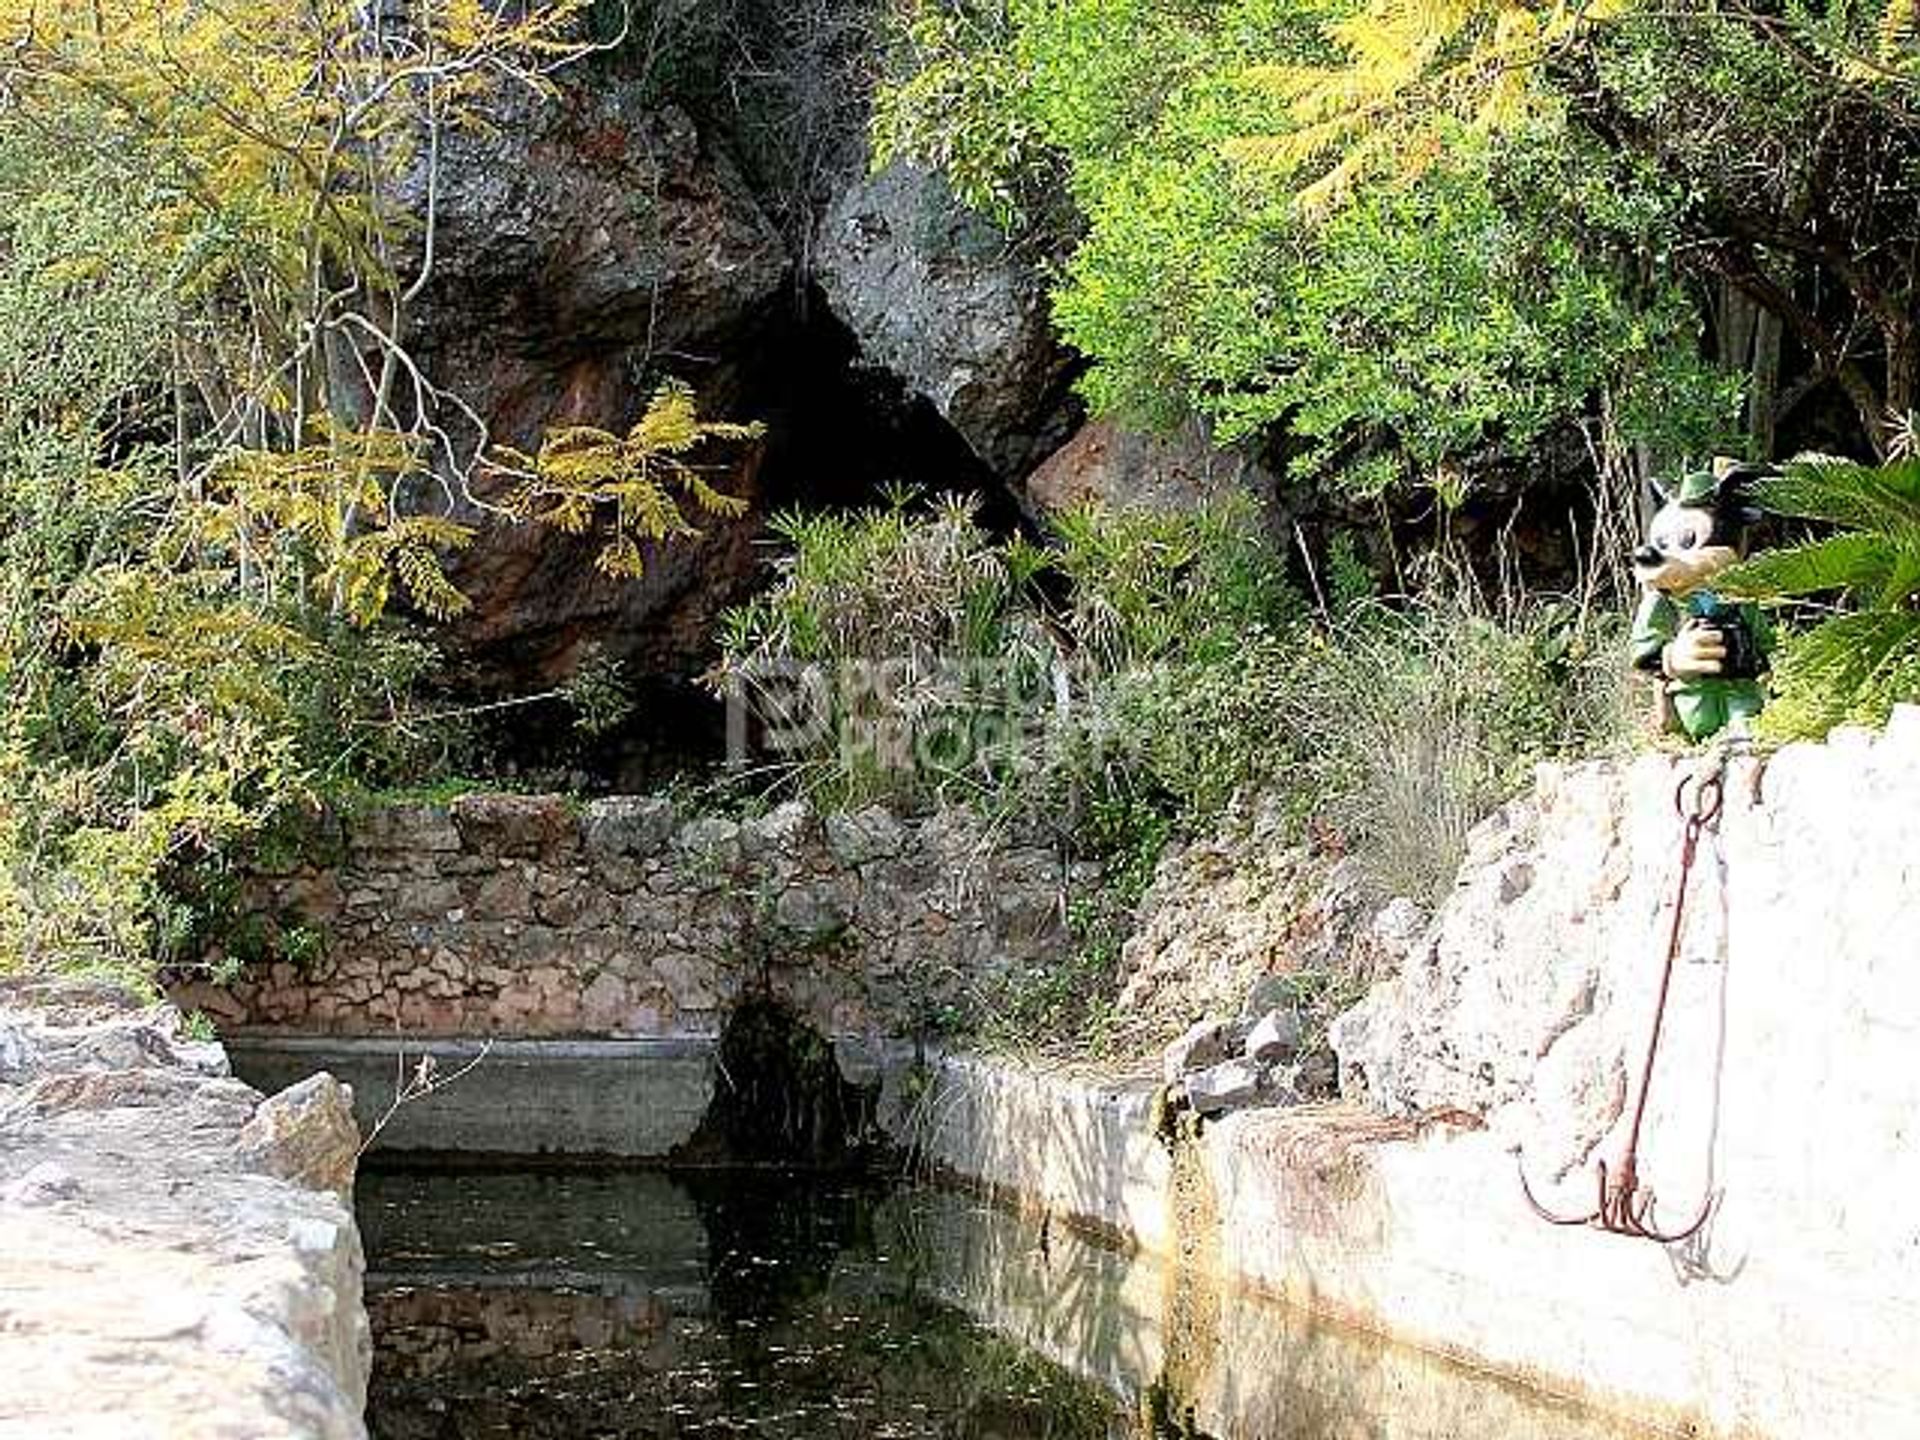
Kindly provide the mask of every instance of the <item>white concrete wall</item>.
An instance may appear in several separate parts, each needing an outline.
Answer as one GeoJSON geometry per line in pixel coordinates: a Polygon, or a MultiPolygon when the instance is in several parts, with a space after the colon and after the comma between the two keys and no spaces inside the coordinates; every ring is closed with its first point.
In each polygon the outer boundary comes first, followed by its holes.
{"type": "MultiPolygon", "coordinates": [[[[1355,1109],[1243,1112],[1209,1128],[1201,1140],[1230,1280],[1683,1433],[1799,1440],[1920,1436],[1920,1074],[1920,711],[1904,711],[1884,737],[1848,736],[1733,765],[1722,823],[1702,850],[1641,1163],[1669,1218],[1716,1194],[1714,1219],[1694,1242],[1674,1247],[1541,1223],[1524,1204],[1516,1177],[1516,1146],[1567,1209],[1591,1202],[1590,1162],[1617,1157],[1631,1109],[1678,855],[1672,789],[1690,763],[1662,757],[1551,775],[1532,812],[1484,842],[1423,951],[1373,1018],[1372,1056],[1394,1075],[1402,1110],[1422,1101],[1485,1112],[1485,1126],[1384,1120],[1355,1109]]],[[[1164,1162],[1142,1154],[1110,1104],[1062,1079],[1012,1081],[976,1064],[947,1071],[965,1127],[937,1152],[957,1168],[1166,1249],[1177,1228],[1167,1213],[1164,1162]]]]}

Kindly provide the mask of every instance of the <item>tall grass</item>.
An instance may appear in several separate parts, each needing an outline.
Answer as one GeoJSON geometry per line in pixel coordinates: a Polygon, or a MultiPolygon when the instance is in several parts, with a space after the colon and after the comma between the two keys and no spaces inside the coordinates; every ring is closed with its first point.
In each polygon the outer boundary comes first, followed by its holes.
{"type": "Polygon", "coordinates": [[[1089,1035],[1112,1000],[1119,953],[1162,846],[1257,795],[1279,795],[1299,834],[1357,856],[1375,892],[1432,902],[1450,885],[1472,826],[1526,783],[1537,760],[1609,748],[1630,730],[1620,621],[1574,601],[1486,601],[1459,582],[1414,598],[1357,600],[1312,610],[1293,592],[1251,514],[1237,505],[1178,517],[1084,511],[1065,518],[1047,546],[994,540],[962,505],[919,506],[904,500],[853,516],[782,518],[776,528],[792,548],[773,590],[729,618],[716,684],[750,696],[758,673],[795,664],[885,671],[892,683],[835,692],[833,720],[799,752],[772,759],[768,777],[826,802],[973,803],[1000,817],[1053,826],[1075,857],[1101,861],[1109,883],[1071,898],[1077,952],[995,1004],[1001,1038],[1089,1035]],[[849,737],[888,728],[970,733],[970,745],[896,748],[885,763],[849,737]]]}

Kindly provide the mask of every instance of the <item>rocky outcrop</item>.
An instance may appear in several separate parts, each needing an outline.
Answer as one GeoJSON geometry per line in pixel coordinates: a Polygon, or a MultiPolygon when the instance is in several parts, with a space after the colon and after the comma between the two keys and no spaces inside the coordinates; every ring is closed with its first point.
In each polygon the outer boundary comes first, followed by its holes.
{"type": "Polygon", "coordinates": [[[1217,449],[1199,419],[1189,420],[1169,435],[1132,430],[1114,419],[1091,420],[1028,476],[1024,488],[1029,507],[1045,516],[1088,504],[1182,513],[1240,494],[1259,504],[1271,503],[1280,491],[1277,477],[1242,448],[1217,449]]]}
{"type": "Polygon", "coordinates": [[[813,257],[816,275],[834,313],[855,334],[865,364],[891,371],[936,408],[985,462],[1007,480],[1022,474],[1059,444],[1073,415],[1065,390],[1069,360],[1053,333],[1044,282],[1037,269],[1009,252],[1006,240],[992,225],[959,205],[939,176],[898,163],[852,181],[819,222],[813,257]]]}
{"type": "Polygon", "coordinates": [[[1395,901],[1383,908],[1372,899],[1355,862],[1322,855],[1293,842],[1285,817],[1272,805],[1263,805],[1212,833],[1177,846],[1164,855],[1139,906],[1136,927],[1122,949],[1117,1023],[1128,1044],[1143,1051],[1165,1046],[1191,1024],[1210,1018],[1244,1017],[1245,1027],[1274,1007],[1300,1001],[1323,1024],[1322,1001],[1396,968],[1399,954],[1419,933],[1422,917],[1409,901],[1395,901]]]}
{"type": "MultiPolygon", "coordinates": [[[[1542,768],[1535,789],[1476,830],[1456,889],[1398,972],[1335,1026],[1333,1039],[1350,1083],[1398,1114],[1452,1107],[1486,1115],[1498,1135],[1534,1158],[1539,1175],[1559,1176],[1611,1149],[1602,1142],[1621,1139],[1637,1092],[1679,876],[1680,828],[1673,792],[1697,762],[1650,755],[1627,767],[1609,763],[1542,768]]],[[[1798,977],[1807,994],[1799,1013],[1765,1014],[1768,1053],[1748,1058],[1787,1073],[1811,1026],[1826,1047],[1908,1024],[1916,990],[1901,977],[1915,911],[1912,875],[1884,858],[1920,854],[1920,709],[1904,709],[1880,739],[1844,733],[1825,746],[1792,746],[1772,758],[1740,757],[1727,770],[1725,812],[1703,838],[1693,870],[1646,1128],[1681,1142],[1702,1135],[1702,1106],[1713,1100],[1695,1072],[1728,1052],[1728,1010],[1761,975],[1798,977]],[[1669,1077],[1695,1073],[1692,1088],[1669,1077]]]]}
{"type": "MultiPolygon", "coordinates": [[[[1335,1028],[1349,1079],[1393,1115],[1357,1103],[1237,1109],[1179,1137],[1175,1158],[1134,1144],[1143,1124],[1138,1089],[968,1059],[936,1065],[921,1146],[933,1161],[1058,1215],[1121,1231],[1150,1251],[1219,1258],[1219,1293],[1258,1292],[1611,1410],[1654,1433],[1801,1440],[1910,1434],[1920,1406],[1914,1303],[1920,1260],[1910,1196],[1920,1184],[1920,1151],[1912,1143],[1920,988],[1914,937],[1920,844],[1920,708],[1904,709],[1877,738],[1854,732],[1730,765],[1722,814],[1701,842],[1638,1162],[1636,1210],[1661,1229],[1705,1219],[1682,1243],[1660,1244],[1578,1223],[1547,1225],[1526,1201],[1515,1159],[1542,1202],[1570,1222],[1596,1206],[1600,1161],[1617,1185],[1679,877],[1675,790],[1700,762],[1674,755],[1543,770],[1537,788],[1479,831],[1458,886],[1385,984],[1335,1028]]],[[[1433,1434],[1472,1434],[1478,1413],[1436,1418],[1433,1434]]],[[[1222,1357],[1221,1379],[1241,1388],[1251,1353],[1222,1357]]],[[[1581,1433],[1542,1413],[1512,1433],[1581,1433]]],[[[1223,1055],[1217,1035],[1194,1059],[1223,1055]]]]}
{"type": "Polygon", "coordinates": [[[314,1078],[301,1096],[268,1102],[229,1075],[219,1046],[189,1041],[170,1009],[137,1009],[114,991],[15,985],[0,988],[0,1436],[39,1440],[111,1434],[242,1440],[265,1436],[360,1440],[371,1348],[361,1298],[363,1255],[346,1194],[357,1137],[337,1127],[346,1099],[326,1076],[314,1078]]]}
{"type": "MultiPolygon", "coordinates": [[[[546,101],[517,91],[503,95],[485,127],[455,129],[443,136],[430,186],[425,152],[403,198],[415,216],[435,215],[432,274],[409,319],[412,342],[428,368],[472,407],[494,441],[532,449],[548,426],[577,422],[622,432],[639,417],[653,386],[670,373],[697,384],[710,411],[728,418],[734,397],[731,367],[717,364],[782,288],[789,262],[780,237],[727,156],[676,107],[646,104],[635,86],[594,87],[583,82],[546,101]]],[[[589,639],[648,671],[685,672],[702,656],[713,619],[752,573],[751,522],[702,521],[703,537],[660,546],[639,582],[609,579],[591,563],[601,540],[488,522],[474,546],[454,559],[452,575],[476,604],[446,632],[475,679],[527,683],[569,673],[589,639]]],[[[751,451],[718,486],[751,499],[758,492],[751,451]]],[[[472,424],[443,405],[440,419],[462,446],[479,440],[472,424]]]]}
{"type": "Polygon", "coordinates": [[[1049,962],[1066,943],[1063,889],[1068,877],[1054,847],[1041,839],[1001,843],[971,811],[904,820],[880,808],[823,817],[797,802],[745,819],[687,814],[663,797],[619,797],[580,805],[560,797],[472,795],[445,806],[403,806],[366,813],[345,825],[343,863],[255,878],[247,897],[279,934],[279,954],[223,988],[200,981],[177,988],[174,998],[231,1026],[267,1026],[322,1034],[426,1037],[476,1035],[639,1037],[714,1036],[746,998],[776,1002],[828,1038],[916,1034],[992,1005],[996,988],[1023,967],[1049,962]]]}

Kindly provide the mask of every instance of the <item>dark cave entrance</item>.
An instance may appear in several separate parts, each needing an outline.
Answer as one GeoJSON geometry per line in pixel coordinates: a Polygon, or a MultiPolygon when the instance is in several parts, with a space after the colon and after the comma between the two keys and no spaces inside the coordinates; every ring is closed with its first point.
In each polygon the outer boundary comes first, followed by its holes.
{"type": "MultiPolygon", "coordinates": [[[[711,600],[713,612],[744,600],[768,582],[775,549],[766,542],[765,522],[780,511],[848,509],[877,503],[898,486],[929,496],[956,494],[972,497],[988,530],[1009,534],[1025,522],[1010,489],[929,402],[909,392],[897,376],[862,363],[856,338],[833,315],[818,288],[785,292],[743,333],[718,346],[703,386],[724,397],[723,413],[757,419],[767,426],[752,519],[757,563],[711,600]]],[[[685,776],[711,774],[725,757],[726,716],[722,704],[699,684],[699,673],[719,653],[710,635],[699,636],[700,660],[691,666],[627,661],[621,678],[634,706],[627,721],[598,737],[581,734],[568,707],[558,703],[505,712],[481,726],[477,745],[507,780],[588,792],[648,790],[685,776]]],[[[609,650],[627,651],[627,637],[608,636],[609,650]]]]}
{"type": "Polygon", "coordinates": [[[786,1006],[768,998],[748,999],[729,1016],[720,1041],[713,1095],[699,1131],[671,1156],[672,1164],[690,1166],[741,1165],[815,1169],[848,1169],[875,1165],[886,1158],[887,1148],[876,1124],[879,1086],[856,1085],[842,1076],[832,1043],[786,1006]]]}

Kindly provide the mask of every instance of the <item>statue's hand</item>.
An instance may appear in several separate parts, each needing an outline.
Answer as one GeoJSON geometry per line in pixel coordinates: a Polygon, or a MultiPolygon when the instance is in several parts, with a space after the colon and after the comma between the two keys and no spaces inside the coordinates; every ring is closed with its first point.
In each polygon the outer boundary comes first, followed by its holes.
{"type": "Polygon", "coordinates": [[[1664,647],[1662,656],[1663,672],[1673,679],[1690,680],[1720,675],[1726,656],[1726,643],[1719,627],[1696,619],[1690,619],[1680,628],[1675,638],[1664,647]]]}

